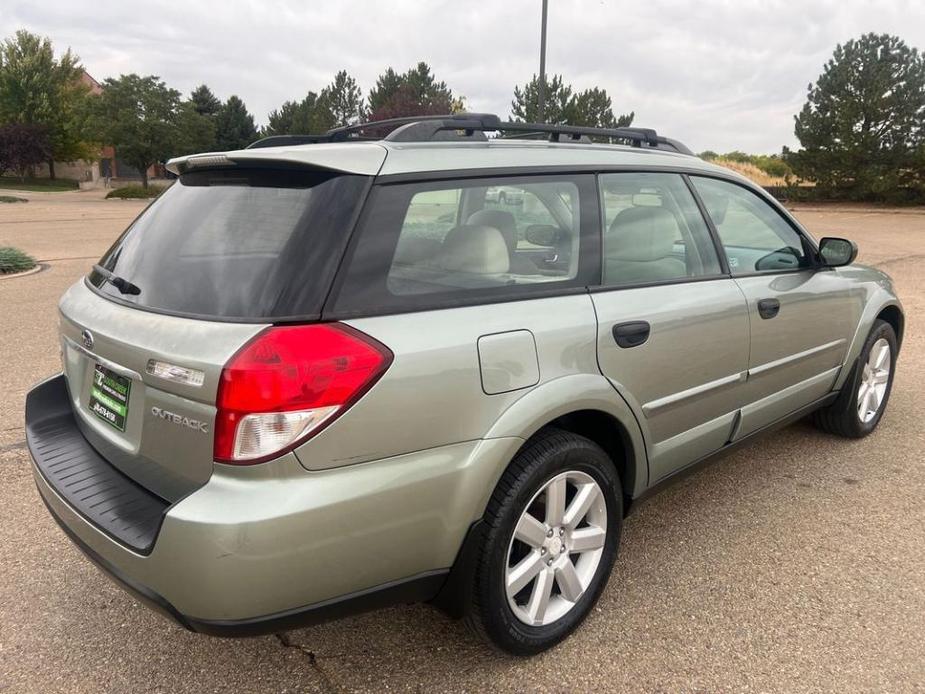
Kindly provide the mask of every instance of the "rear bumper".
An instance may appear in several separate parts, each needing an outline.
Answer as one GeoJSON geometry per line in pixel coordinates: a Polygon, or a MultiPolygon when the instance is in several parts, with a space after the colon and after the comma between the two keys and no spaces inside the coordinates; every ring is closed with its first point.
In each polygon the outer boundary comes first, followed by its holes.
{"type": "MultiPolygon", "coordinates": [[[[247,635],[285,629],[399,602],[426,600],[437,594],[472,522],[482,514],[497,473],[521,441],[517,438],[467,442],[323,472],[307,472],[291,454],[272,462],[251,467],[217,466],[208,483],[177,503],[164,507],[149,547],[134,547],[80,506],[64,481],[45,472],[52,442],[76,436],[60,419],[54,429],[40,426],[56,412],[52,392],[64,388],[63,376],[38,385],[27,397],[27,431],[37,487],[50,512],[77,546],[112,578],[144,602],[192,630],[221,635],[247,635]]],[[[90,445],[72,438],[68,451],[90,445]]],[[[140,486],[133,493],[148,494],[140,486]]],[[[101,458],[93,464],[108,464],[101,458]]]]}

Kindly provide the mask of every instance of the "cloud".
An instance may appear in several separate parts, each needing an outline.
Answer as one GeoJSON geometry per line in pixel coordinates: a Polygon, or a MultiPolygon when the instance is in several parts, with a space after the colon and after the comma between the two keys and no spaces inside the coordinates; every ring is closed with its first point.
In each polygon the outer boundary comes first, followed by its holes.
{"type": "MultiPolygon", "coordinates": [[[[157,75],[185,93],[204,81],[221,97],[239,94],[260,123],[283,102],[323,88],[339,68],[349,70],[367,91],[387,66],[402,70],[423,59],[458,94],[466,95],[470,109],[508,115],[514,85],[525,83],[538,68],[539,0],[469,3],[411,0],[328,2],[200,0],[184,3],[168,0],[96,0],[91,5],[50,0],[39,3],[8,0],[0,19],[0,36],[22,28],[50,36],[59,50],[70,45],[96,79],[132,72],[157,75]]],[[[816,78],[836,44],[869,31],[896,33],[912,45],[925,49],[925,3],[902,0],[816,0],[812,2],[752,0],[699,0],[695,3],[652,0],[644,3],[609,0],[551,0],[549,16],[547,70],[562,74],[577,88],[599,86],[609,90],[617,112],[636,111],[636,122],[684,141],[695,150],[773,152],[794,143],[792,118],[804,102],[807,84],[816,78]]]]}

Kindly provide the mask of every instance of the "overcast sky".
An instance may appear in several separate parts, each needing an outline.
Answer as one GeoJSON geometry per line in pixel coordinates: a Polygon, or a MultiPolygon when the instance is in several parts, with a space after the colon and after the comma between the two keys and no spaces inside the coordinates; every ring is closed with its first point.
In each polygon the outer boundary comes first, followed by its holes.
{"type": "MultiPolygon", "coordinates": [[[[0,35],[7,36],[20,27],[51,37],[57,50],[70,46],[97,80],[125,73],[156,74],[184,94],[205,81],[221,99],[237,93],[261,124],[280,103],[323,88],[338,69],[345,69],[360,81],[364,94],[388,65],[400,71],[423,59],[459,95],[466,96],[469,110],[509,115],[513,85],[525,83],[538,68],[540,0],[468,1],[397,0],[338,2],[251,0],[145,0],[39,1],[2,0],[0,35]]],[[[870,31],[895,33],[912,45],[925,50],[925,0],[705,0],[669,2],[665,0],[550,0],[547,72],[560,73],[578,89],[600,86],[612,96],[615,112],[636,111],[635,125],[651,127],[698,150],[774,152],[794,143],[792,118],[804,102],[808,83],[815,80],[836,44],[870,31]]]]}

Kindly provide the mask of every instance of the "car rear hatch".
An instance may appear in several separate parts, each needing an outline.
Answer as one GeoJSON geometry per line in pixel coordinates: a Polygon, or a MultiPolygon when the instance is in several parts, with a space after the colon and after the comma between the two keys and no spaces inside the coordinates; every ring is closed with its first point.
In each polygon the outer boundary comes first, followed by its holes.
{"type": "Polygon", "coordinates": [[[187,172],[131,225],[85,280],[72,287],[62,299],[60,329],[64,374],[77,428],[97,452],[126,477],[170,503],[178,500],[206,482],[212,473],[217,394],[223,368],[244,345],[271,324],[317,321],[369,181],[368,177],[320,170],[235,167],[187,172]]]}

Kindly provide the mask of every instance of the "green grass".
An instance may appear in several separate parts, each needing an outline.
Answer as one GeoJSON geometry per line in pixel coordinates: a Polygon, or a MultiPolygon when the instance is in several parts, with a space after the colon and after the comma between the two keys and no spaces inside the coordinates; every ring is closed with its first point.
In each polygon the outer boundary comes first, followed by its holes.
{"type": "Polygon", "coordinates": [[[0,179],[0,189],[8,189],[29,191],[36,192],[56,192],[78,190],[78,182],[74,180],[58,178],[54,180],[42,178],[29,178],[21,179],[15,176],[2,176],[0,179]]]}
{"type": "Polygon", "coordinates": [[[0,195],[0,203],[9,203],[28,202],[27,199],[15,196],[7,195],[0,195]]]}
{"type": "Polygon", "coordinates": [[[22,272],[33,269],[36,265],[35,259],[18,249],[10,247],[0,247],[0,275],[22,272]]]}
{"type": "Polygon", "coordinates": [[[147,188],[137,184],[133,184],[112,190],[106,196],[107,199],[143,199],[154,198],[161,194],[166,188],[152,185],[147,188]]]}

